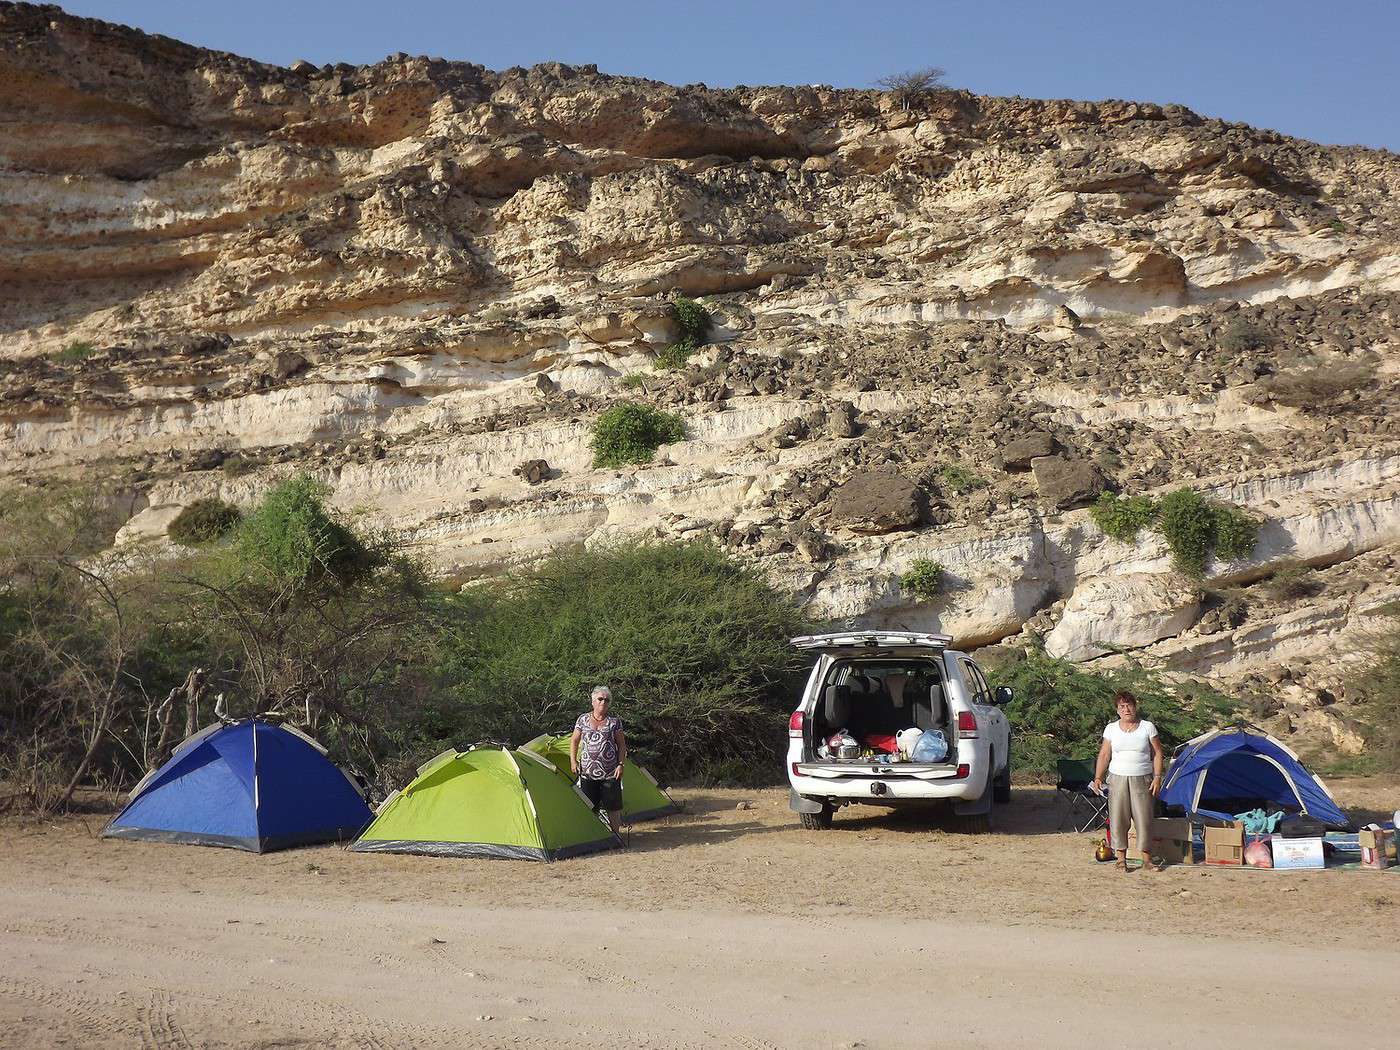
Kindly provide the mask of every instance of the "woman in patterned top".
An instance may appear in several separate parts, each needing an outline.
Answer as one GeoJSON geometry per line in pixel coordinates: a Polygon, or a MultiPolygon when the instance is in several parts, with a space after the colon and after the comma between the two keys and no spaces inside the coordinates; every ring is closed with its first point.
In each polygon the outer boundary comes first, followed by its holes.
{"type": "Polygon", "coordinates": [[[621,828],[623,762],[626,756],[626,743],[620,719],[607,713],[611,692],[606,686],[597,686],[591,692],[592,712],[579,715],[572,734],[570,747],[572,772],[579,780],[579,786],[596,810],[606,811],[609,827],[617,834],[621,828]]]}

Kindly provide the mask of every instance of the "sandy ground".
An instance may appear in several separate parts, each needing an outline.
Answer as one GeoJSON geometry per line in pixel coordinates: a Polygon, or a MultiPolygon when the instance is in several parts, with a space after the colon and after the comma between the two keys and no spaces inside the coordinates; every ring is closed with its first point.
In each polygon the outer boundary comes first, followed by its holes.
{"type": "MultiPolygon", "coordinates": [[[[1083,1046],[1103,1041],[1151,1046],[1213,1046],[1249,1037],[1272,1046],[1391,1046],[1400,991],[1400,874],[1344,871],[1275,873],[1195,868],[1123,875],[1093,861],[1089,837],[1053,831],[1057,816],[1049,789],[1019,789],[991,835],[964,837],[928,820],[862,808],[843,810],[830,832],[804,832],[787,809],[786,792],[680,791],[687,813],[635,829],[629,850],[548,865],[349,853],[328,846],[260,856],[228,850],[97,840],[102,814],[44,824],[9,820],[0,832],[0,1046],[291,1047],[784,1047],[1083,1046]]],[[[1400,805],[1400,778],[1333,783],[1340,802],[1376,814],[1400,805]]]]}

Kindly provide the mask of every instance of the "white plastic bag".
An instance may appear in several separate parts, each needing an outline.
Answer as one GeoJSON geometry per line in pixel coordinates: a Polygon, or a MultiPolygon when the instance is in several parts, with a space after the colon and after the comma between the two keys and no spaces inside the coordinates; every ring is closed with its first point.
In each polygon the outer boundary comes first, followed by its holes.
{"type": "Polygon", "coordinates": [[[917,728],[908,728],[896,733],[896,740],[897,748],[901,756],[907,759],[912,755],[914,748],[922,734],[921,730],[917,728]]]}
{"type": "Polygon", "coordinates": [[[920,736],[911,753],[911,760],[915,762],[935,763],[944,761],[948,754],[948,745],[944,733],[940,730],[925,730],[920,736]]]}

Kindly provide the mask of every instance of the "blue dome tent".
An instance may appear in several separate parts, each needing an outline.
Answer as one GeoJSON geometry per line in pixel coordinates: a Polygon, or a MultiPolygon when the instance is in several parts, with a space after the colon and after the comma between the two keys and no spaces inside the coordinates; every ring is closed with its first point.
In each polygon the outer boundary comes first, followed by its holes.
{"type": "Polygon", "coordinates": [[[1305,814],[1332,828],[1349,829],[1351,823],[1335,802],[1324,784],[1302,765],[1296,754],[1269,734],[1254,728],[1237,728],[1211,731],[1188,742],[1174,755],[1159,798],[1166,806],[1182,808],[1187,814],[1226,819],[1250,809],[1276,806],[1291,814],[1305,814]]]}
{"type": "Polygon", "coordinates": [[[130,801],[101,834],[107,837],[231,847],[259,853],[301,845],[354,838],[373,817],[357,785],[327,757],[324,748],[296,729],[254,718],[208,727],[183,742],[164,765],[147,776],[131,793],[130,801]]]}

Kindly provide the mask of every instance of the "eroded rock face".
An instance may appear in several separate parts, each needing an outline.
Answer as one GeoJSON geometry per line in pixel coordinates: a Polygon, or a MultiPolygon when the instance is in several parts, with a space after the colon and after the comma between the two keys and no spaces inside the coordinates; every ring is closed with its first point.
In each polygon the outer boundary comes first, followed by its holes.
{"type": "MultiPolygon", "coordinates": [[[[1385,151],[1329,148],[1151,103],[1006,100],[955,92],[906,112],[881,93],[812,87],[680,88],[556,64],[498,72],[468,63],[398,55],[374,65],[277,68],[36,6],[0,4],[0,438],[0,481],[24,485],[58,477],[101,480],[132,514],[116,541],[159,544],[178,509],[208,495],[249,507],[279,478],[303,469],[404,537],[437,570],[462,579],[498,573],[565,545],[631,535],[713,539],[801,597],[815,618],[952,632],[965,647],[1049,632],[1073,658],[1112,661],[1091,643],[1136,647],[1169,665],[1268,692],[1280,667],[1301,690],[1343,691],[1326,661],[1360,639],[1369,611],[1392,601],[1400,515],[1400,161],[1385,151]],[[1209,606],[1198,623],[1155,533],[1126,544],[1103,537],[1080,507],[1102,488],[1158,495],[1184,484],[1249,509],[1265,522],[1253,557],[1208,568],[1209,606]],[[682,415],[688,436],[643,468],[595,470],[589,444],[592,419],[625,399],[682,415]],[[711,342],[673,370],[655,364],[680,334],[668,300],[699,295],[712,316],[711,342]],[[942,563],[951,589],[939,605],[912,603],[893,582],[918,557],[942,563]],[[1307,598],[1270,599],[1269,576],[1298,561],[1320,584],[1307,598]]],[[[1280,694],[1290,725],[1340,748],[1343,740],[1280,694]]]]}
{"type": "Polygon", "coordinates": [[[1045,649],[1051,655],[1081,662],[1123,648],[1137,649],[1179,634],[1196,622],[1200,607],[1199,593],[1184,582],[1164,574],[1131,573],[1120,576],[1095,578],[1076,588],[1066,604],[1061,619],[1045,637],[1045,649]]]}

